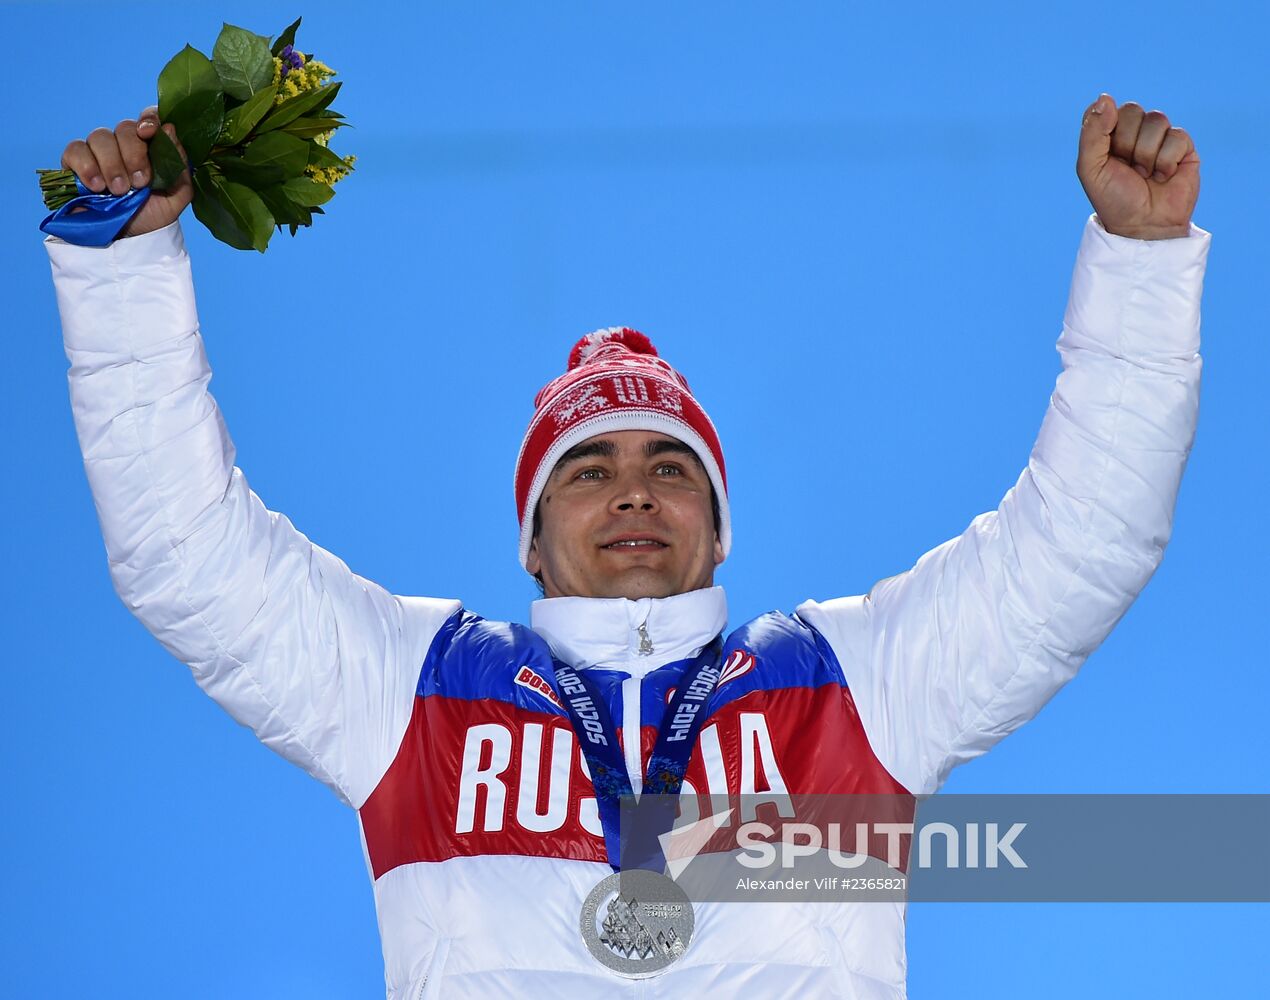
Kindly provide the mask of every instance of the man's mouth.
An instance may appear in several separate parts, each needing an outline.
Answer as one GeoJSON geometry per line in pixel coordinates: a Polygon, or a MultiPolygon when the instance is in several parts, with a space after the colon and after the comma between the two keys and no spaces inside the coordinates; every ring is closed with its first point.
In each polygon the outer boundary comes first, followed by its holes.
{"type": "Polygon", "coordinates": [[[658,549],[668,547],[663,543],[654,539],[643,538],[617,540],[601,547],[613,550],[658,549]]]}

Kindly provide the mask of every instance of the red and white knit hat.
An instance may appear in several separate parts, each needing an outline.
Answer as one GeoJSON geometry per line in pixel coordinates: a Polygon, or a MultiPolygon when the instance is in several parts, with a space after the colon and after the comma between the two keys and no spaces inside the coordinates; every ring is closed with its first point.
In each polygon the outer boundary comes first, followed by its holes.
{"type": "Polygon", "coordinates": [[[717,499],[720,518],[719,535],[724,554],[729,553],[731,538],[725,464],[717,432],[683,377],[661,358],[647,337],[633,329],[616,327],[596,331],[579,340],[570,353],[566,373],[549,382],[535,397],[535,411],[520,449],[515,472],[515,494],[520,527],[520,564],[525,565],[532,542],[534,513],[542,491],[559,458],[570,448],[591,437],[607,432],[640,430],[665,433],[692,448],[706,469],[717,499]]]}

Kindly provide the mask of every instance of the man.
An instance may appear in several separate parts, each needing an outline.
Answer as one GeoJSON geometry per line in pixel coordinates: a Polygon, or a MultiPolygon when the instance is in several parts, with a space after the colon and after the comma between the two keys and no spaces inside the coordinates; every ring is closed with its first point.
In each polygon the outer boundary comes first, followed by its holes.
{"type": "MultiPolygon", "coordinates": [[[[539,392],[515,472],[522,564],[544,587],[528,627],[483,621],[454,601],[392,596],[311,543],[249,490],[213,399],[177,217],[191,198],[188,180],[149,201],[115,245],[95,251],[49,241],[64,329],[75,420],[119,595],[210,695],[272,748],[319,778],[358,811],[380,921],[389,998],[704,995],[903,997],[905,977],[902,903],[699,904],[690,946],[659,975],[638,983],[613,973],[580,943],[579,912],[616,859],[613,803],[620,792],[708,792],[933,793],[955,765],[980,754],[1035,714],[1107,635],[1154,572],[1170,535],[1173,505],[1194,434],[1199,391],[1199,300],[1210,234],[1192,224],[1200,164],[1189,136],[1160,113],[1102,95],[1083,115],[1076,171],[1091,202],[1059,346],[1064,366],[1028,466],[997,509],[866,595],[802,604],[794,616],[768,614],[725,636],[726,605],[713,574],[729,553],[731,530],[723,447],[687,382],[634,330],[601,330],[576,344],[566,372],[539,392]],[[693,721],[680,780],[662,777],[679,713],[693,721]],[[694,712],[685,691],[708,692],[694,712]]],[[[154,110],[68,146],[62,161],[94,189],[120,193],[149,179],[144,148],[159,126],[154,110]]]]}

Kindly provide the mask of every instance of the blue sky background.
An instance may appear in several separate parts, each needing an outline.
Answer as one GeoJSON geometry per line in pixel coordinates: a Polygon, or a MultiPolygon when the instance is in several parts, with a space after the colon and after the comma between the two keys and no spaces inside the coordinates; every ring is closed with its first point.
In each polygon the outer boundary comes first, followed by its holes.
{"type": "MultiPolygon", "coordinates": [[[[276,240],[265,258],[223,247],[186,216],[214,388],[253,488],[317,542],[395,592],[459,597],[487,617],[523,619],[535,590],[516,562],[511,470],[536,388],[561,370],[572,341],[600,325],[636,325],[686,374],[721,429],[730,472],[737,544],[721,575],[736,624],[765,609],[867,590],[996,505],[1023,468],[1060,366],[1055,346],[1087,203],[1073,170],[1080,113],[1101,92],[1161,109],[1193,135],[1204,165],[1197,223],[1214,234],[1205,295],[1203,412],[1165,563],[1115,633],[1033,723],[951,779],[949,792],[1270,792],[1265,613],[1268,312],[1263,295],[1270,123],[1265,16],[1246,4],[963,5],[564,4],[309,4],[0,4],[10,109],[0,171],[7,340],[0,407],[7,449],[0,515],[7,572],[0,577],[7,655],[0,748],[6,764],[0,933],[5,997],[382,997],[378,934],[352,812],[229,720],[114,597],[73,428],[33,167],[56,165],[65,142],[150,104],[160,66],[187,41],[209,52],[222,19],[270,34],[304,13],[300,44],[341,71],[340,108],[356,126],[334,145],[360,160],[314,229],[276,240]]],[[[1264,986],[1267,905],[921,905],[909,911],[910,994],[916,998],[1221,996],[1264,986]]]]}

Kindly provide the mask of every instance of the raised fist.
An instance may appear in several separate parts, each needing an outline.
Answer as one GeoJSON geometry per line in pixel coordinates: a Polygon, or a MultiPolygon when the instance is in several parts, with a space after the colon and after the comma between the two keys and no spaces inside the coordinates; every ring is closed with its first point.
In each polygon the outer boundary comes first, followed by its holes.
{"type": "Polygon", "coordinates": [[[1138,239],[1160,239],[1187,236],[1199,189],[1199,158],[1191,138],[1183,128],[1171,127],[1168,118],[1157,109],[1146,113],[1140,105],[1131,101],[1117,107],[1113,98],[1104,93],[1087,109],[1082,122],[1077,163],[1077,175],[1095,211],[1107,232],[1138,239]]]}
{"type": "MultiPolygon", "coordinates": [[[[67,145],[62,156],[62,166],[73,171],[87,188],[95,193],[109,192],[120,195],[149,183],[151,176],[148,154],[148,144],[160,126],[157,106],[145,108],[137,120],[122,120],[113,131],[103,127],[96,129],[84,140],[74,140],[67,145]]],[[[176,220],[193,198],[193,187],[188,169],[181,174],[178,181],[165,191],[154,191],[118,238],[140,235],[162,228],[176,220]]],[[[184,156],[172,125],[162,125],[164,130],[184,156]]]]}

